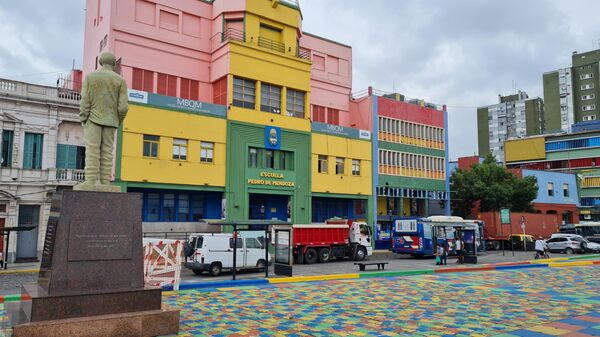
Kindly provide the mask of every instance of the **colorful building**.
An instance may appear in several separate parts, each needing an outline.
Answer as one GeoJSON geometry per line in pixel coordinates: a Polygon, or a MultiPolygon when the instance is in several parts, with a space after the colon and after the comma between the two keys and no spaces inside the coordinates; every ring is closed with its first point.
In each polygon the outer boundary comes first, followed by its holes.
{"type": "Polygon", "coordinates": [[[84,74],[98,67],[93,61],[105,50],[117,54],[120,72],[129,85],[131,108],[119,134],[114,179],[125,191],[142,193],[144,230],[150,232],[207,230],[198,224],[198,219],[279,219],[302,223],[319,222],[334,216],[373,221],[372,172],[371,107],[351,101],[352,49],[348,46],[301,31],[302,16],[296,0],[264,0],[166,1],[107,1],[87,0],[84,74]]]}
{"type": "MultiPolygon", "coordinates": [[[[519,168],[533,170],[543,170],[557,172],[573,173],[577,175],[578,187],[578,200],[580,219],[598,221],[600,217],[600,171],[597,167],[600,163],[600,150],[598,146],[600,142],[600,131],[586,131],[567,134],[557,134],[508,140],[505,144],[505,150],[506,164],[508,168],[519,168]]],[[[560,195],[565,193],[572,194],[572,192],[565,192],[565,183],[549,181],[543,186],[539,184],[540,190],[547,190],[549,195],[554,194],[560,195]]],[[[572,182],[567,184],[571,188],[572,182]]]]}

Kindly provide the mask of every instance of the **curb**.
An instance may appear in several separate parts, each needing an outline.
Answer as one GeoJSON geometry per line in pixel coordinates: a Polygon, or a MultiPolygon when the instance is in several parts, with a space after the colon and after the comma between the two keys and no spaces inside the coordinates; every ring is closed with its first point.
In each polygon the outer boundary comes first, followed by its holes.
{"type": "Polygon", "coordinates": [[[20,270],[0,270],[0,275],[7,274],[11,274],[28,273],[38,273],[39,271],[39,269],[22,269],[20,270]]]}

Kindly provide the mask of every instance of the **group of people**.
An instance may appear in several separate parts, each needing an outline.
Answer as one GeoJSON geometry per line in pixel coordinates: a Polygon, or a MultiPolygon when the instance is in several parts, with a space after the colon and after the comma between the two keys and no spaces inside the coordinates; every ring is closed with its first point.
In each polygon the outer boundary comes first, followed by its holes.
{"type": "MultiPolygon", "coordinates": [[[[449,254],[449,245],[447,240],[442,244],[438,243],[436,253],[436,265],[447,265],[447,258],[449,254]]],[[[464,264],[464,252],[465,246],[463,238],[460,237],[455,240],[455,250],[458,257],[457,263],[464,264]]]]}

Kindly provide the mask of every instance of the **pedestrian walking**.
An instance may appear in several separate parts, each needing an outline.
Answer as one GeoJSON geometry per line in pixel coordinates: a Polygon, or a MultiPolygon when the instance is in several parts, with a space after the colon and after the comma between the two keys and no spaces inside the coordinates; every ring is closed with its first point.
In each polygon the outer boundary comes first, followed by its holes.
{"type": "Polygon", "coordinates": [[[444,256],[443,258],[444,250],[444,249],[441,244],[437,244],[436,253],[435,252],[436,260],[436,265],[441,265],[443,264],[444,256]]]}
{"type": "Polygon", "coordinates": [[[456,241],[456,252],[458,257],[457,262],[458,263],[463,264],[464,262],[464,242],[462,236],[459,236],[456,241]]]}

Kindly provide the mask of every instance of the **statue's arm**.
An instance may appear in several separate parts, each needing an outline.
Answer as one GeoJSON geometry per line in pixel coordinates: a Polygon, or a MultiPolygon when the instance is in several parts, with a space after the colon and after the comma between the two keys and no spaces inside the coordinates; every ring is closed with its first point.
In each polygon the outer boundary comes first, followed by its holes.
{"type": "Polygon", "coordinates": [[[127,87],[125,81],[123,80],[120,87],[119,96],[118,107],[119,121],[121,125],[122,123],[125,118],[128,111],[128,98],[127,87]]]}
{"type": "Polygon", "coordinates": [[[88,80],[89,79],[85,78],[83,83],[81,95],[80,108],[80,119],[82,123],[85,123],[89,117],[91,110],[91,102],[89,96],[89,85],[88,80]]]}

